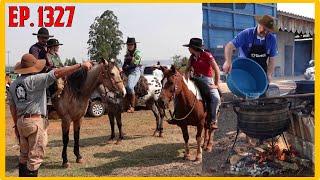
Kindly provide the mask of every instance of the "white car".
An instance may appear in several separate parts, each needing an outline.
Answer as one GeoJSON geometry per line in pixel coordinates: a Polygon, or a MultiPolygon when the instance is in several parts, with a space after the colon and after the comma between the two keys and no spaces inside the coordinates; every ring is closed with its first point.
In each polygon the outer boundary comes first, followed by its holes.
{"type": "MultiPolygon", "coordinates": [[[[143,70],[143,74],[144,76],[147,80],[150,88],[148,94],[143,97],[139,98],[138,99],[137,105],[140,106],[145,106],[146,100],[153,96],[159,96],[162,88],[161,81],[163,77],[163,75],[162,71],[152,66],[145,66],[143,70]]],[[[102,97],[100,95],[97,91],[94,91],[91,96],[89,103],[89,105],[87,110],[87,114],[93,117],[98,117],[102,116],[106,112],[105,105],[102,101],[102,97]]],[[[156,99],[158,98],[156,97],[152,97],[156,99]]]]}
{"type": "Polygon", "coordinates": [[[315,80],[315,71],[314,64],[314,60],[310,60],[309,62],[309,66],[306,70],[304,74],[305,79],[308,80],[315,80]]]}

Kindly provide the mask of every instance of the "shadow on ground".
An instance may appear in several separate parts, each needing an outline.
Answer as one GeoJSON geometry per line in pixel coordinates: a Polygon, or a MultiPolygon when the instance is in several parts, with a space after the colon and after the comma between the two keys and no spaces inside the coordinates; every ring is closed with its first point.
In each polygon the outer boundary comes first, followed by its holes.
{"type": "Polygon", "coordinates": [[[100,158],[105,159],[112,158],[116,158],[116,160],[109,163],[104,164],[100,166],[94,167],[84,168],[84,170],[92,173],[98,176],[106,176],[111,174],[113,170],[120,168],[139,167],[144,167],[153,166],[171,163],[176,162],[183,159],[179,155],[178,149],[179,150],[183,148],[183,144],[157,144],[151,145],[136,150],[129,153],[120,151],[112,151],[108,153],[98,153],[94,154],[94,158],[100,158]]]}
{"type": "MultiPolygon", "coordinates": [[[[80,147],[98,146],[105,146],[107,141],[110,137],[111,136],[99,136],[97,137],[92,137],[83,139],[82,140],[80,136],[80,143],[79,141],[80,147]]],[[[63,147],[63,143],[62,140],[53,140],[48,143],[47,147],[63,147]]],[[[129,140],[138,139],[146,136],[142,135],[132,135],[130,136],[126,136],[125,135],[124,140],[129,140]]],[[[68,147],[73,147],[74,143],[73,137],[70,134],[69,138],[70,138],[68,145],[68,147]],[[72,141],[71,139],[72,137],[72,141]]],[[[117,133],[115,138],[116,140],[118,136],[117,133]]]]}

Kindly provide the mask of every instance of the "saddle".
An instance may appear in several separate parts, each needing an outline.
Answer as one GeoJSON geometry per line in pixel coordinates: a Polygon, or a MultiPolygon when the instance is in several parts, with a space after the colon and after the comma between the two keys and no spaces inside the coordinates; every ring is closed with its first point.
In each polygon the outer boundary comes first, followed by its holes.
{"type": "MultiPolygon", "coordinates": [[[[203,103],[205,111],[208,112],[211,108],[211,101],[210,90],[207,84],[202,81],[196,77],[191,77],[190,80],[192,80],[198,88],[200,92],[200,94],[202,98],[204,101],[204,103],[203,103]]],[[[211,115],[211,113],[208,113],[207,119],[212,118],[208,115],[211,115]]],[[[218,90],[220,95],[221,97],[221,93],[220,90],[218,90]]]]}
{"type": "Polygon", "coordinates": [[[148,94],[148,92],[149,88],[147,79],[143,76],[140,76],[139,80],[134,89],[135,91],[135,95],[136,93],[137,97],[142,97],[148,94]]]}

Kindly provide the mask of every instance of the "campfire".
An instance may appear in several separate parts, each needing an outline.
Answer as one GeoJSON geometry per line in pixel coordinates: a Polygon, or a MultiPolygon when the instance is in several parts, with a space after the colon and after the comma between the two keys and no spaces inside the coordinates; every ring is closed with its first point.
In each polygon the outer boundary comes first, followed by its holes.
{"type": "MultiPolygon", "coordinates": [[[[309,98],[308,96],[302,95],[301,99],[292,97],[288,98],[276,98],[272,99],[268,98],[252,101],[245,101],[232,105],[237,115],[237,132],[234,143],[231,149],[236,153],[229,154],[228,162],[230,163],[230,168],[228,173],[239,176],[285,176],[292,173],[296,175],[303,174],[302,172],[307,169],[312,169],[313,165],[312,161],[307,159],[304,154],[300,154],[293,144],[287,143],[284,132],[289,131],[287,132],[295,131],[296,127],[292,126],[293,118],[300,115],[313,117],[314,107],[313,98],[309,98]],[[240,131],[244,133],[248,140],[249,137],[259,141],[259,145],[255,145],[254,147],[242,142],[238,142],[236,146],[235,145],[240,131]]],[[[312,137],[310,135],[306,137],[312,137]]]]}

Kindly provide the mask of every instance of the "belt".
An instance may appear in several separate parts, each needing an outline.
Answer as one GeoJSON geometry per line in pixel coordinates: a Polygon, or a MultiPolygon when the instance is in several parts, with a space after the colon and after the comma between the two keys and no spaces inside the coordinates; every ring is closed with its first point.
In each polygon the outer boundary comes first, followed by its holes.
{"type": "Polygon", "coordinates": [[[39,114],[24,114],[23,117],[26,118],[43,118],[46,116],[39,114]]]}
{"type": "Polygon", "coordinates": [[[210,78],[210,77],[200,74],[195,74],[194,77],[202,78],[205,77],[210,78]]]}

